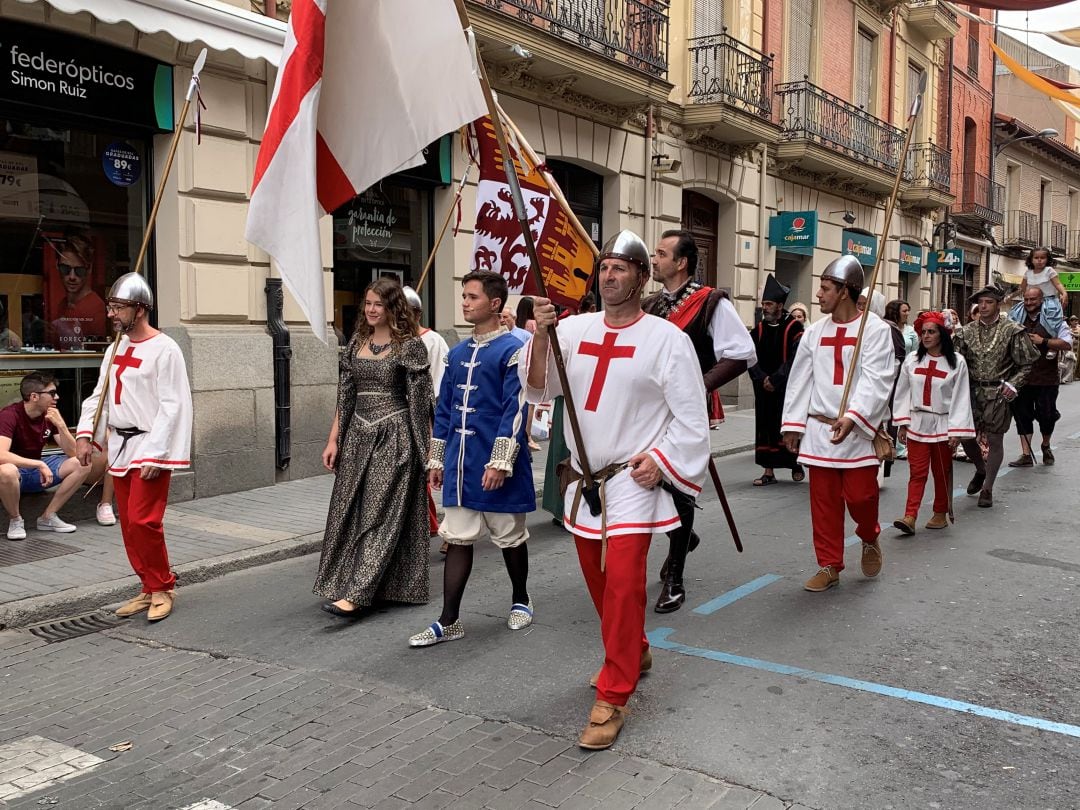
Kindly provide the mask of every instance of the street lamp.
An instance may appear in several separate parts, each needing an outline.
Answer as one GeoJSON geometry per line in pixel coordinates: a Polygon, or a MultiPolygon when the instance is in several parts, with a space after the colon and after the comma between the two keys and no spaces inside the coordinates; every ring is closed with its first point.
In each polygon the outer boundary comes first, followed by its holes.
{"type": "Polygon", "coordinates": [[[1039,139],[1056,138],[1059,134],[1058,130],[1051,128],[1045,128],[1037,133],[1013,138],[998,145],[995,149],[994,156],[997,157],[1005,148],[1021,141],[1039,139]]]}

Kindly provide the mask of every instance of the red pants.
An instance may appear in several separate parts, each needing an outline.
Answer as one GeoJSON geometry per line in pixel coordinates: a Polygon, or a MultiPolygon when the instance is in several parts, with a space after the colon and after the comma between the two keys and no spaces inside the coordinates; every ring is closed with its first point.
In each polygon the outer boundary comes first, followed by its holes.
{"type": "Polygon", "coordinates": [[[163,470],[155,479],[141,480],[139,469],[133,469],[123,476],[113,478],[119,518],[125,547],[131,566],[142,582],[144,594],[170,590],[175,586],[175,577],[170,567],[163,529],[163,518],[167,503],[171,473],[163,470]]]}
{"type": "Polygon", "coordinates": [[[631,694],[635,691],[640,675],[640,658],[649,645],[645,636],[646,586],[646,561],[652,534],[636,534],[609,538],[604,572],[600,570],[601,541],[575,536],[580,565],[591,597],[600,619],[605,658],[597,686],[597,699],[618,706],[625,706],[631,694]]]}
{"type": "Polygon", "coordinates": [[[947,471],[952,463],[952,451],[947,442],[926,443],[914,440],[909,437],[907,445],[908,449],[909,479],[907,503],[904,514],[916,518],[924,494],[928,473],[932,471],[934,482],[934,497],[933,512],[938,513],[947,513],[949,508],[949,500],[947,471]]]}
{"type": "Polygon", "coordinates": [[[429,531],[432,536],[437,535],[439,528],[439,523],[430,485],[428,485],[427,488],[428,506],[429,526],[429,531]]]}
{"type": "Polygon", "coordinates": [[[856,524],[856,534],[865,542],[875,542],[880,532],[878,517],[879,491],[877,480],[878,467],[877,465],[849,469],[809,466],[810,499],[814,546],[819,567],[832,566],[838,571],[844,569],[845,527],[844,505],[856,524]],[[842,500],[837,503],[837,494],[842,500]]]}

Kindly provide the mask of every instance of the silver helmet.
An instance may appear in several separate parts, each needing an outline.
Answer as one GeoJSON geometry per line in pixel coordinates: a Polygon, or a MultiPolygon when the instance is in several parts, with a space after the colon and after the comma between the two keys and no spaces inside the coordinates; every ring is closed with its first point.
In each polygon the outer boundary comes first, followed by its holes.
{"type": "Polygon", "coordinates": [[[846,286],[860,289],[864,288],[864,269],[855,256],[849,255],[843,255],[829,263],[822,274],[821,278],[831,280],[846,286]]]}
{"type": "Polygon", "coordinates": [[[630,230],[623,230],[605,242],[598,259],[613,258],[623,260],[637,265],[644,272],[648,272],[651,267],[651,252],[643,240],[630,230]]]}
{"type": "Polygon", "coordinates": [[[404,296],[409,306],[416,310],[422,310],[423,304],[421,297],[411,286],[404,286],[402,289],[404,296]]]}
{"type": "Polygon", "coordinates": [[[143,305],[147,310],[154,309],[154,295],[148,283],[140,273],[130,272],[119,277],[113,284],[108,293],[108,300],[134,305],[143,305]]]}

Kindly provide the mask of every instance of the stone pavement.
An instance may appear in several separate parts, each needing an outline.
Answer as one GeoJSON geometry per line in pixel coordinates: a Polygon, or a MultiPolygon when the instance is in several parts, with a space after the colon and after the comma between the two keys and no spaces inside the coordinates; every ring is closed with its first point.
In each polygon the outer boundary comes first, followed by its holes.
{"type": "Polygon", "coordinates": [[[475,808],[548,810],[552,808],[699,808],[773,810],[799,807],[760,792],[673,767],[612,752],[584,752],[573,743],[525,727],[418,704],[388,687],[370,688],[340,673],[305,672],[241,659],[228,659],[134,642],[117,630],[49,644],[23,631],[0,632],[0,669],[4,698],[0,705],[0,807],[29,808],[48,806],[86,810],[94,808],[216,810],[235,808],[475,808]]]}
{"type": "MultiPolygon", "coordinates": [[[[171,560],[183,586],[234,571],[319,550],[332,486],[331,476],[319,476],[253,490],[171,504],[166,512],[165,525],[171,560]]],[[[0,535],[0,552],[44,558],[13,562],[0,553],[0,630],[88,612],[130,596],[138,588],[122,546],[119,526],[101,527],[91,520],[77,522],[78,532],[66,534],[36,532],[29,521],[26,541],[8,541],[0,535]]],[[[754,421],[753,410],[729,412],[726,423],[711,434],[714,457],[752,449],[754,421]]],[[[537,490],[542,490],[547,442],[542,451],[534,455],[534,473],[537,490]]]]}

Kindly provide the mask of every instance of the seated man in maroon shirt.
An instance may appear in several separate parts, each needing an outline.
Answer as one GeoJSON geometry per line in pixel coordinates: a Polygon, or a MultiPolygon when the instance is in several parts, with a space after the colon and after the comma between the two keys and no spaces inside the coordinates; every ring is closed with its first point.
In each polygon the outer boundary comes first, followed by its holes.
{"type": "Polygon", "coordinates": [[[75,457],[75,442],[56,406],[59,394],[55,378],[51,374],[34,372],[23,377],[20,388],[22,399],[0,410],[0,499],[9,517],[8,540],[21,540],[26,538],[25,524],[20,512],[20,497],[22,493],[40,492],[55,486],[55,493],[36,525],[39,531],[74,532],[77,527],[60,519],[57,512],[91,473],[92,466],[83,467],[75,457]],[[51,436],[65,454],[42,457],[42,450],[51,436]]]}

